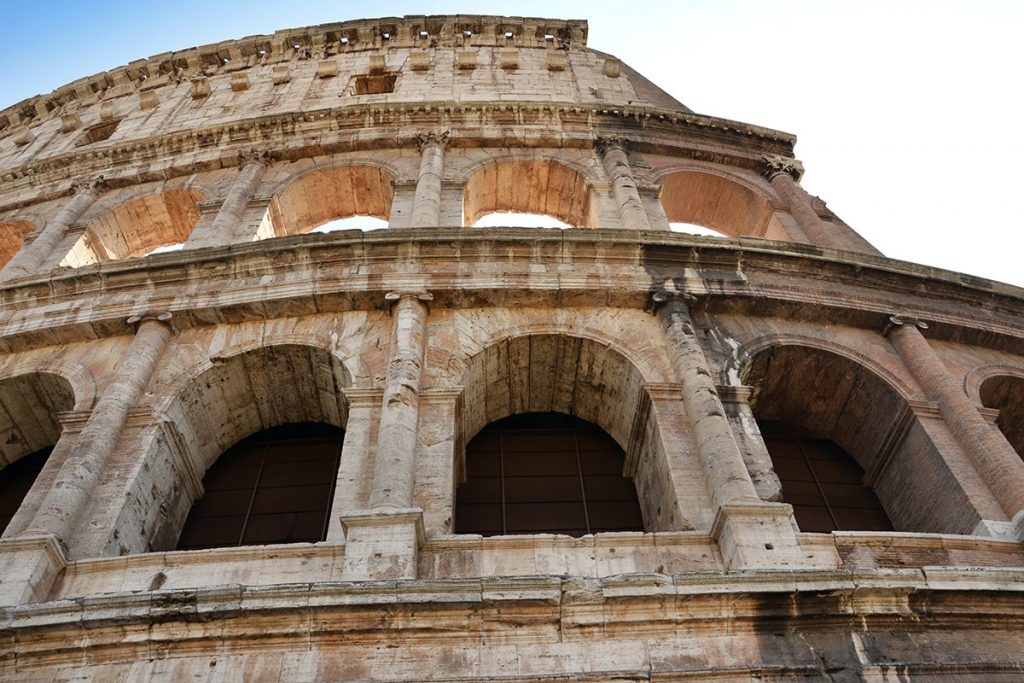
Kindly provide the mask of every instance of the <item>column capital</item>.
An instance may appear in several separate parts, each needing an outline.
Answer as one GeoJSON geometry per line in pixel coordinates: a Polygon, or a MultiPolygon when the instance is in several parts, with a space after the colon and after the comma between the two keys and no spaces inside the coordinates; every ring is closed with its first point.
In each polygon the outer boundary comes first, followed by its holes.
{"type": "Polygon", "coordinates": [[[427,302],[434,300],[433,294],[422,290],[394,290],[385,293],[385,300],[390,303],[399,301],[404,298],[414,297],[420,301],[427,302]]]}
{"type": "Polygon", "coordinates": [[[676,302],[682,304],[689,311],[690,307],[698,300],[694,295],[688,293],[665,287],[660,287],[651,293],[646,310],[651,314],[655,314],[666,304],[670,302],[676,302]]]}
{"type": "Polygon", "coordinates": [[[269,166],[273,159],[273,155],[269,150],[256,148],[242,150],[237,153],[237,159],[239,168],[243,167],[250,164],[258,164],[264,167],[269,166]]]}
{"type": "Polygon", "coordinates": [[[920,319],[912,316],[900,314],[894,314],[889,317],[883,332],[886,337],[894,328],[905,326],[910,326],[922,330],[928,329],[929,325],[920,319]]]}
{"type": "Polygon", "coordinates": [[[621,136],[601,136],[594,139],[594,147],[603,155],[615,149],[620,150],[624,152],[628,152],[630,141],[627,137],[621,136]]]}
{"type": "Polygon", "coordinates": [[[72,194],[77,195],[83,194],[88,192],[95,193],[103,191],[106,187],[106,182],[103,175],[94,178],[73,182],[71,186],[72,194]]]}
{"type": "Polygon", "coordinates": [[[428,146],[433,145],[437,145],[444,149],[447,145],[450,139],[450,130],[446,129],[436,129],[416,135],[415,139],[416,146],[421,152],[428,146]]]}
{"type": "Polygon", "coordinates": [[[798,160],[777,155],[762,155],[760,160],[761,162],[761,172],[770,180],[780,175],[784,174],[789,176],[795,181],[799,181],[804,171],[802,163],[798,160]]]}
{"type": "Polygon", "coordinates": [[[754,391],[754,387],[745,385],[716,385],[716,389],[722,402],[737,403],[749,403],[751,397],[754,391]]]}
{"type": "Polygon", "coordinates": [[[172,313],[164,311],[147,311],[140,314],[130,316],[125,322],[136,330],[144,323],[148,321],[154,321],[165,324],[169,328],[171,327],[170,322],[172,318],[172,313]]]}

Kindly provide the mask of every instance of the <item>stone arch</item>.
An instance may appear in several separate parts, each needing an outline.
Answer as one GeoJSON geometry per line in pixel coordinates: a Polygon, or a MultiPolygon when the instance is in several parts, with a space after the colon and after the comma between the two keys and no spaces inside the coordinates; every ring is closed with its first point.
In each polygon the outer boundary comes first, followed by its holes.
{"type": "Polygon", "coordinates": [[[989,364],[974,368],[967,373],[964,379],[964,390],[968,397],[978,405],[986,405],[982,397],[982,387],[991,379],[1001,376],[1024,380],[1024,367],[1007,364],[989,364]]]}
{"type": "Polygon", "coordinates": [[[90,371],[79,365],[51,359],[41,362],[28,356],[15,355],[4,358],[0,363],[0,382],[20,376],[36,374],[56,376],[60,382],[68,386],[74,399],[72,405],[61,410],[89,410],[96,400],[97,391],[95,378],[90,371]]]}
{"type": "Polygon", "coordinates": [[[13,374],[4,373],[0,381],[0,453],[0,468],[12,463],[24,456],[56,444],[61,432],[61,427],[58,417],[59,413],[73,410],[76,404],[74,388],[67,379],[53,372],[37,371],[13,374]]]}
{"type": "MultiPolygon", "coordinates": [[[[627,454],[624,474],[633,477],[639,497],[647,531],[677,529],[685,525],[670,477],[665,475],[665,453],[641,370],[622,353],[612,347],[580,335],[533,333],[528,332],[494,340],[469,357],[463,368],[461,382],[463,390],[459,443],[467,444],[487,425],[507,417],[529,413],[557,413],[574,417],[595,425],[608,434],[627,454]]],[[[456,467],[460,483],[465,477],[464,453],[460,453],[456,467]]]]}
{"type": "Polygon", "coordinates": [[[518,158],[487,161],[471,169],[464,189],[463,200],[464,225],[472,225],[483,215],[498,212],[506,212],[547,215],[574,227],[586,227],[590,211],[590,187],[584,172],[573,164],[551,158],[543,159],[529,158],[518,158]]]}
{"type": "Polygon", "coordinates": [[[13,257],[24,245],[26,237],[35,231],[36,227],[32,221],[21,219],[0,221],[0,267],[9,262],[13,257]]]}
{"type": "Polygon", "coordinates": [[[924,398],[920,393],[902,378],[873,358],[847,346],[821,338],[806,335],[792,334],[774,334],[759,337],[747,342],[735,350],[732,357],[723,370],[721,384],[726,385],[743,381],[742,377],[747,372],[754,357],[765,350],[773,347],[790,346],[801,346],[833,354],[865,368],[883,381],[905,401],[924,398]]]}
{"type": "Polygon", "coordinates": [[[1024,459],[1024,370],[1011,366],[988,366],[975,376],[969,375],[967,380],[977,386],[971,386],[969,390],[982,406],[999,411],[995,424],[1018,454],[1024,459]]]}
{"type": "Polygon", "coordinates": [[[342,390],[351,384],[350,374],[340,359],[325,348],[307,343],[268,343],[232,348],[231,352],[207,359],[168,382],[161,390],[164,398],[153,407],[158,424],[143,437],[140,447],[146,451],[145,463],[131,489],[152,493],[164,506],[163,514],[154,517],[143,538],[131,539],[121,552],[173,549],[193,503],[202,493],[202,476],[220,456],[248,436],[279,426],[296,423],[320,423],[346,429],[349,406],[342,390]]]}
{"type": "Polygon", "coordinates": [[[323,348],[306,344],[264,344],[228,355],[222,355],[204,362],[198,371],[174,383],[176,390],[160,409],[161,416],[177,425],[198,472],[205,471],[221,452],[250,434],[290,422],[322,422],[343,428],[347,419],[347,404],[342,389],[351,385],[351,376],[342,361],[323,348]]]}
{"type": "Polygon", "coordinates": [[[849,455],[863,471],[863,484],[874,490],[896,530],[955,533],[963,533],[973,525],[970,501],[917,417],[903,388],[852,352],[840,353],[829,344],[775,339],[771,343],[766,339],[745,349],[739,380],[753,387],[750,406],[759,425],[784,426],[814,439],[830,441],[849,455]],[[951,511],[947,514],[935,511],[930,491],[948,491],[951,511]]]}
{"type": "Polygon", "coordinates": [[[198,223],[201,214],[199,205],[206,197],[196,189],[172,189],[148,194],[127,200],[99,215],[86,224],[84,233],[61,263],[62,266],[78,267],[98,262],[144,256],[155,249],[184,242],[198,223]]]}
{"type": "Polygon", "coordinates": [[[395,176],[386,166],[370,163],[347,163],[313,169],[287,180],[276,187],[264,220],[269,226],[269,234],[282,236],[306,233],[330,221],[355,216],[369,216],[385,220],[389,220],[394,193],[393,186],[395,176]]]}
{"type": "Polygon", "coordinates": [[[774,215],[773,197],[761,188],[733,174],[701,167],[687,166],[664,171],[656,178],[661,185],[660,198],[666,217],[670,223],[689,223],[709,228],[729,237],[769,237],[785,239],[785,230],[774,215]]]}

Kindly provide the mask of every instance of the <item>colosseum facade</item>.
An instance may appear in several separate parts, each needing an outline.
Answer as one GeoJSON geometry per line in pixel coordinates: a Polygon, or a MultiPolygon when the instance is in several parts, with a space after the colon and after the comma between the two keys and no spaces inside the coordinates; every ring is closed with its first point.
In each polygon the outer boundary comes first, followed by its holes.
{"type": "Polygon", "coordinates": [[[0,676],[9,681],[201,681],[401,680],[474,681],[1022,680],[1024,671],[1024,291],[1000,283],[886,258],[803,187],[792,134],[697,114],[616,58],[587,47],[587,22],[488,16],[413,16],[315,26],[162,54],[80,80],[0,111],[0,501],[6,529],[0,542],[0,676]],[[474,227],[479,218],[509,212],[549,216],[566,228],[474,227]],[[720,237],[679,233],[671,224],[704,225],[720,237]]]}

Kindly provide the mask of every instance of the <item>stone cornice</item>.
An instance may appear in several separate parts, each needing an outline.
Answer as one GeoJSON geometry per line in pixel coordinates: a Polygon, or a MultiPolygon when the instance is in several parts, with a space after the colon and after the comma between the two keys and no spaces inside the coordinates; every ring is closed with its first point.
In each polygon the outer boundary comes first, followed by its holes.
{"type": "Polygon", "coordinates": [[[82,176],[104,174],[111,188],[233,166],[239,164],[238,153],[256,147],[273,153],[275,158],[293,160],[311,155],[310,134],[321,134],[314,153],[327,154],[416,145],[416,129],[401,134],[398,128],[408,128],[410,116],[422,127],[425,114],[451,127],[450,146],[551,147],[550,126],[563,128],[559,146],[591,148],[596,137],[615,134],[617,128],[630,129],[631,149],[676,155],[758,169],[762,152],[790,153],[796,138],[790,134],[718,118],[665,109],[530,102],[485,101],[459,104],[441,101],[355,105],[256,117],[127,141],[92,145],[53,157],[36,159],[15,167],[0,169],[0,192],[49,185],[61,186],[29,201],[5,202],[0,195],[0,212],[66,194],[65,182],[82,176]],[[485,125],[471,121],[463,126],[461,118],[496,120],[507,116],[517,123],[526,112],[546,115],[545,132],[532,135],[528,125],[513,139],[499,131],[484,132],[485,125]],[[724,147],[705,150],[691,135],[708,136],[724,147]],[[171,161],[157,170],[148,169],[154,160],[171,161]],[[376,132],[367,137],[367,126],[376,132]]]}
{"type": "Polygon", "coordinates": [[[554,45],[564,50],[585,50],[589,24],[584,20],[573,20],[475,15],[410,15],[403,17],[367,19],[280,30],[271,35],[258,35],[154,55],[102,73],[78,79],[47,94],[37,95],[0,110],[0,133],[6,128],[58,115],[69,107],[92,103],[110,93],[152,87],[154,83],[175,83],[222,73],[229,73],[254,66],[324,58],[354,52],[402,48],[408,49],[434,47],[502,47],[550,49],[554,45]]]}
{"type": "Polygon", "coordinates": [[[386,291],[431,291],[435,307],[460,306],[468,292],[478,305],[501,305],[512,291],[520,301],[547,306],[610,306],[643,309],[655,284],[687,271],[686,290],[701,296],[710,311],[720,299],[733,309],[747,301],[761,315],[772,315],[772,307],[841,317],[851,325],[879,331],[898,300],[899,310],[934,323],[929,335],[997,348],[1024,349],[1024,290],[885,258],[754,239],[729,240],[627,230],[437,229],[366,232],[351,231],[296,236],[112,262],[12,280],[0,285],[0,351],[11,352],[47,345],[124,334],[124,318],[154,310],[174,312],[175,329],[309,313],[380,309],[386,291]],[[414,243],[421,269],[392,273],[388,254],[396,242],[414,243]],[[471,267],[506,251],[519,257],[502,259],[501,269],[471,267]],[[551,257],[538,260],[537,242],[559,244],[551,257]],[[457,242],[460,258],[453,261],[451,249],[457,242]]]}
{"type": "Polygon", "coordinates": [[[425,645],[487,641],[500,637],[503,643],[532,642],[551,638],[551,629],[570,634],[597,621],[605,632],[625,634],[645,619],[644,638],[703,637],[726,634],[777,631],[782,620],[793,630],[871,623],[873,628],[903,629],[908,624],[940,624],[943,630],[960,629],[972,634],[995,623],[1008,630],[1021,627],[1024,604],[1024,576],[1019,569],[969,568],[914,570],[697,572],[685,574],[632,573],[602,578],[545,576],[399,581],[295,583],[263,586],[220,585],[211,587],[110,593],[3,609],[2,628],[18,654],[17,666],[30,670],[41,663],[75,666],[101,652],[107,661],[135,661],[151,655],[157,642],[162,657],[181,656],[215,628],[219,645],[227,651],[273,648],[283,637],[344,638],[347,644],[373,644],[385,633],[394,642],[415,638],[425,645]],[[473,619],[473,628],[437,628],[437,623],[464,624],[473,619]],[[728,611],[721,608],[723,591],[730,595],[728,611]]]}

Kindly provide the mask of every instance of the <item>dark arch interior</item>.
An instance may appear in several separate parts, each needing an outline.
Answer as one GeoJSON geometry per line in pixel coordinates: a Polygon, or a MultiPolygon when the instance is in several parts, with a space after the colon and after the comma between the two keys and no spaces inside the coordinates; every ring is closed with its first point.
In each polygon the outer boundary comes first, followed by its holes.
{"type": "Polygon", "coordinates": [[[282,425],[259,432],[244,439],[223,453],[208,470],[203,481],[205,492],[193,505],[178,541],[178,550],[286,543],[315,542],[325,539],[344,435],[344,430],[322,423],[301,422],[282,425]]]}
{"type": "Polygon", "coordinates": [[[0,535],[6,529],[41,471],[48,457],[53,450],[52,446],[34,452],[21,458],[0,470],[0,535]]]}
{"type": "Polygon", "coordinates": [[[828,532],[840,530],[891,531],[893,526],[874,491],[863,483],[864,471],[849,454],[835,443],[783,422],[763,421],[758,424],[782,487],[783,501],[793,506],[795,519],[802,532],[828,532]]]}
{"type": "Polygon", "coordinates": [[[455,533],[474,533],[487,536],[513,534],[556,533],[576,536],[607,531],[643,531],[643,521],[635,486],[630,478],[623,476],[624,452],[610,436],[594,424],[566,414],[548,412],[518,414],[491,423],[481,430],[466,446],[466,480],[457,489],[455,533]]]}
{"type": "Polygon", "coordinates": [[[985,407],[999,409],[999,414],[996,423],[998,427],[1020,456],[1024,457],[1024,378],[1009,376],[998,376],[990,378],[983,383],[980,389],[980,400],[985,407]]]}

